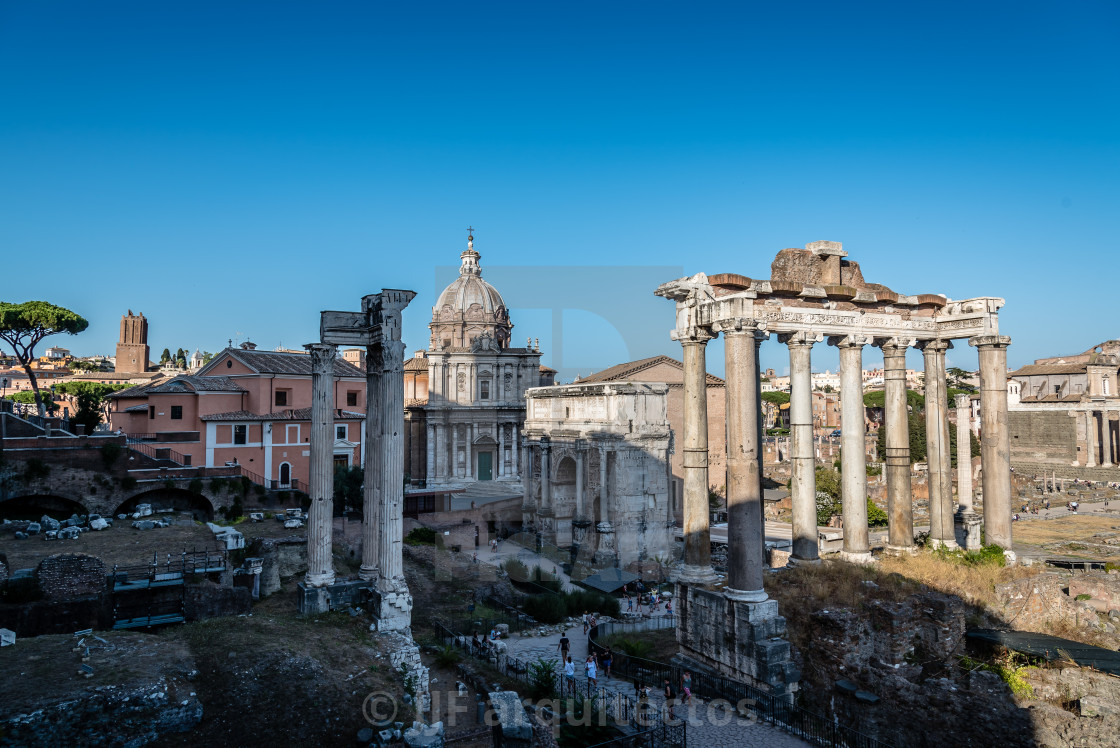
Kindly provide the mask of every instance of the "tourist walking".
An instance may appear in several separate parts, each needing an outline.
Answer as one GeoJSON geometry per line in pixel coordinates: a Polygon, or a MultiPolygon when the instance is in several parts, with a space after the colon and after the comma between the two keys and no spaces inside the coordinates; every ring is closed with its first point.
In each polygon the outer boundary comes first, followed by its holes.
{"type": "Polygon", "coordinates": [[[604,674],[606,679],[610,679],[611,675],[611,668],[613,660],[613,652],[612,648],[608,646],[602,658],[602,663],[604,674]]]}
{"type": "Polygon", "coordinates": [[[690,703],[692,683],[692,674],[687,670],[682,673],[681,680],[681,699],[683,704],[687,704],[690,703]]]}
{"type": "Polygon", "coordinates": [[[571,659],[568,657],[570,649],[570,640],[568,639],[566,629],[562,634],[562,636],[558,644],[558,649],[560,653],[561,663],[565,662],[566,659],[571,659]]]}
{"type": "Polygon", "coordinates": [[[595,688],[597,687],[597,665],[593,655],[589,654],[586,660],[585,665],[587,679],[590,687],[595,688]]]}
{"type": "Polygon", "coordinates": [[[575,690],[574,677],[575,679],[575,668],[574,663],[571,657],[567,656],[564,662],[564,671],[565,687],[568,692],[574,694],[575,690]]]}

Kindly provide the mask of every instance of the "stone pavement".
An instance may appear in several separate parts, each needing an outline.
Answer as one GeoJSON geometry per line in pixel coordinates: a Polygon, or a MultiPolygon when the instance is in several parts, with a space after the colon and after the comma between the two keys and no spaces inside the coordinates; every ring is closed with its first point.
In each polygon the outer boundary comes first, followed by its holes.
{"type": "Polygon", "coordinates": [[[510,558],[516,558],[526,565],[531,572],[534,567],[540,567],[542,571],[554,574],[561,581],[564,591],[572,591],[577,589],[572,583],[570,578],[564,573],[558,564],[532,550],[517,544],[509,540],[499,540],[497,553],[487,548],[478,550],[478,562],[491,564],[500,568],[502,563],[510,558]]]}
{"type": "MultiPolygon", "coordinates": [[[[736,745],[751,748],[803,748],[809,744],[767,724],[737,717],[732,710],[694,698],[692,706],[679,705],[674,708],[675,717],[689,720],[687,731],[689,743],[706,748],[731,748],[736,745]]],[[[551,659],[559,663],[559,648],[560,633],[544,637],[511,635],[507,642],[509,655],[524,660],[551,659]]],[[[588,640],[579,624],[568,630],[568,637],[572,646],[570,654],[576,667],[576,679],[582,690],[586,689],[586,677],[583,665],[588,653],[588,640]]],[[[633,681],[616,677],[608,678],[600,669],[598,680],[599,688],[607,694],[621,694],[631,698],[636,697],[633,681]]],[[[651,690],[650,703],[655,709],[662,710],[666,707],[659,683],[650,683],[651,690]]]]}

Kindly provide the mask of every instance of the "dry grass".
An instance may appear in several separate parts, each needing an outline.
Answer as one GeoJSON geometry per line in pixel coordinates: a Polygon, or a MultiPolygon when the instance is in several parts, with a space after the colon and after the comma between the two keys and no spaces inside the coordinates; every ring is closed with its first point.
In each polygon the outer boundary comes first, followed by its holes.
{"type": "Polygon", "coordinates": [[[1040,574],[1042,570],[1037,567],[1025,567],[1021,566],[1003,567],[993,564],[970,565],[929,552],[921,552],[911,557],[884,557],[880,563],[881,570],[886,573],[897,573],[912,581],[960,598],[973,605],[991,610],[996,606],[995,588],[999,584],[1040,574]]]}

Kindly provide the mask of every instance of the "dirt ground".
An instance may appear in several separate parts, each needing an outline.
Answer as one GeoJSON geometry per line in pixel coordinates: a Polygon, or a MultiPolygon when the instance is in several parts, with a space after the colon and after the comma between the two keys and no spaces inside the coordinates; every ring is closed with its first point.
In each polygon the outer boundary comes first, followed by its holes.
{"type": "Polygon", "coordinates": [[[1074,555],[1108,561],[1120,561],[1120,516],[1071,515],[1054,519],[1032,519],[1015,523],[1013,530],[1016,546],[1032,546],[1051,551],[1056,555],[1074,555]]]}
{"type": "MultiPolygon", "coordinates": [[[[185,551],[218,551],[219,547],[212,532],[205,524],[197,523],[185,515],[160,515],[151,517],[173,521],[171,527],[148,530],[138,530],[131,527],[132,520],[116,520],[113,526],[102,531],[82,533],[76,540],[48,541],[41,535],[20,540],[14,539],[14,531],[0,530],[0,553],[6,554],[9,570],[34,568],[46,557],[61,553],[83,553],[99,557],[108,567],[138,565],[150,562],[154,556],[164,562],[168,553],[174,557],[185,551]]],[[[267,520],[256,523],[244,520],[235,527],[246,536],[246,542],[255,537],[285,537],[301,531],[284,529],[282,521],[267,520]]]]}

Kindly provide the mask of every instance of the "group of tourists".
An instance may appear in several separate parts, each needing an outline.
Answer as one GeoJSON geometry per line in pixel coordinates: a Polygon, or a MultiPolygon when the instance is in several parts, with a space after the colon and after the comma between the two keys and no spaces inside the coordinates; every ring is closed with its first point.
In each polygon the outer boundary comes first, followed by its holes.
{"type": "MultiPolygon", "coordinates": [[[[614,657],[612,648],[608,647],[600,656],[593,652],[589,652],[583,664],[584,672],[590,687],[597,687],[600,669],[608,680],[611,676],[611,669],[614,657]]],[[[558,648],[563,669],[566,690],[575,693],[575,683],[576,665],[570,653],[571,649],[571,643],[565,630],[558,643],[558,648]]],[[[587,621],[585,617],[585,626],[587,621]]]]}

